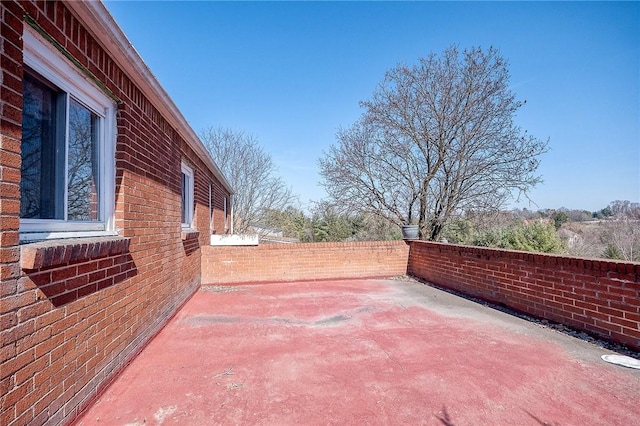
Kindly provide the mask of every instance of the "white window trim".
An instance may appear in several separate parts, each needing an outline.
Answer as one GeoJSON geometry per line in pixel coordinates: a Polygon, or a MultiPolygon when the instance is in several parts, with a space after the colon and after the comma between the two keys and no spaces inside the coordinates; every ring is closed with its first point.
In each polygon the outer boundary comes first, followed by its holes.
{"type": "Polygon", "coordinates": [[[115,163],[116,107],[113,101],[97,87],[73,65],[66,60],[58,51],[31,28],[25,25],[23,36],[24,47],[23,52],[24,64],[83,104],[99,117],[101,122],[99,147],[101,190],[100,216],[104,220],[97,222],[90,222],[38,219],[20,219],[20,241],[27,241],[58,238],[68,238],[116,235],[114,219],[115,201],[115,163]]]}
{"type": "MultiPolygon", "coordinates": [[[[187,206],[185,222],[181,222],[182,229],[193,229],[194,210],[195,206],[194,199],[194,170],[183,161],[181,164],[181,173],[188,177],[187,191],[185,199],[186,206],[187,206]]],[[[181,206],[181,212],[182,210],[182,204],[181,206]]],[[[182,203],[182,196],[181,201],[182,203]]]]}
{"type": "Polygon", "coordinates": [[[225,194],[223,197],[223,207],[224,227],[225,234],[228,229],[227,206],[227,197],[225,194]]]}
{"type": "Polygon", "coordinates": [[[214,201],[213,184],[209,182],[209,226],[210,234],[214,232],[215,231],[214,218],[214,201]]]}

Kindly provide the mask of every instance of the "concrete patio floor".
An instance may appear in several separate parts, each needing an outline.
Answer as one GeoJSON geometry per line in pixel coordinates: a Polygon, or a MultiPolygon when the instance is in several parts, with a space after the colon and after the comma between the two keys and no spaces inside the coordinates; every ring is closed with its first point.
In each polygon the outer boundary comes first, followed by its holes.
{"type": "Polygon", "coordinates": [[[391,279],[282,283],[226,287],[203,287],[76,423],[82,425],[334,425],[341,424],[398,425],[640,425],[640,371],[605,363],[599,356],[610,352],[602,348],[413,281],[391,279]]]}

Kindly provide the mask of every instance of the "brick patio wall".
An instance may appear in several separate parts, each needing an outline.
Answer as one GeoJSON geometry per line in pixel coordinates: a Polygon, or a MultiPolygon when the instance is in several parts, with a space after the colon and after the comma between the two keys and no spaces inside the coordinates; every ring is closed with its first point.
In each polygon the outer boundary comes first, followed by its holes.
{"type": "MultiPolygon", "coordinates": [[[[92,34],[100,34],[100,29],[86,27],[65,2],[18,1],[4,0],[0,3],[1,33],[0,156],[0,425],[68,424],[96,396],[163,326],[200,285],[200,247],[209,243],[209,184],[214,186],[214,229],[223,231],[223,197],[230,195],[172,122],[134,81],[132,75],[117,63],[92,34]],[[115,170],[115,222],[117,235],[110,237],[65,239],[19,244],[20,207],[22,86],[23,71],[22,36],[26,15],[118,98],[115,170]],[[193,166],[195,182],[194,232],[181,232],[181,162],[185,159],[193,166]]],[[[75,3],[72,7],[83,8],[83,3],[75,3]]]]}
{"type": "Polygon", "coordinates": [[[353,278],[389,277],[407,274],[408,245],[402,241],[322,243],[290,244],[271,244],[255,246],[212,246],[202,247],[202,284],[210,284],[250,283],[353,278]]]}
{"type": "Polygon", "coordinates": [[[601,260],[593,260],[541,254],[415,241],[410,243],[408,274],[440,286],[451,289],[537,317],[564,324],[581,331],[640,350],[640,264],[601,260]]]}

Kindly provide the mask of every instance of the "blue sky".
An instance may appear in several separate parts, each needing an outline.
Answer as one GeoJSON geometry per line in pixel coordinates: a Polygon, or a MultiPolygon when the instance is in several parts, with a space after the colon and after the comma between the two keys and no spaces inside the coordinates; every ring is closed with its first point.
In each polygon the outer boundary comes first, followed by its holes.
{"type": "Polygon", "coordinates": [[[598,210],[617,198],[640,202],[640,2],[211,2],[107,1],[106,6],[197,133],[210,126],[241,130],[256,137],[278,165],[280,175],[299,196],[303,206],[324,197],[317,165],[318,158],[334,143],[337,128],[350,126],[362,113],[358,101],[369,99],[386,71],[399,63],[410,63],[454,44],[462,48],[474,46],[498,48],[509,63],[512,89],[519,99],[528,101],[516,118],[517,124],[539,138],[550,138],[551,151],[543,156],[539,172],[545,181],[530,193],[535,205],[524,202],[511,205],[533,209],[565,207],[598,210]]]}

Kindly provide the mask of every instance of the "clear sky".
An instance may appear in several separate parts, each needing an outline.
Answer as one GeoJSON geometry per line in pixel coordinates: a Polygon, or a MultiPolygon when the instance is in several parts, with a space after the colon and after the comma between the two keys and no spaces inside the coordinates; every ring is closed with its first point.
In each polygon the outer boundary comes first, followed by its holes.
{"type": "Polygon", "coordinates": [[[564,207],[597,211],[616,199],[640,202],[640,2],[211,2],[107,1],[105,5],[196,132],[210,126],[241,130],[256,137],[278,165],[280,175],[305,204],[324,198],[316,161],[335,140],[336,129],[350,126],[362,113],[358,101],[369,99],[385,72],[399,63],[410,64],[432,52],[441,52],[453,43],[461,47],[497,47],[510,64],[511,86],[519,99],[528,101],[516,118],[517,124],[539,138],[549,138],[551,151],[543,156],[539,171],[545,181],[530,194],[535,204],[521,203],[512,205],[531,209],[564,207]]]}

